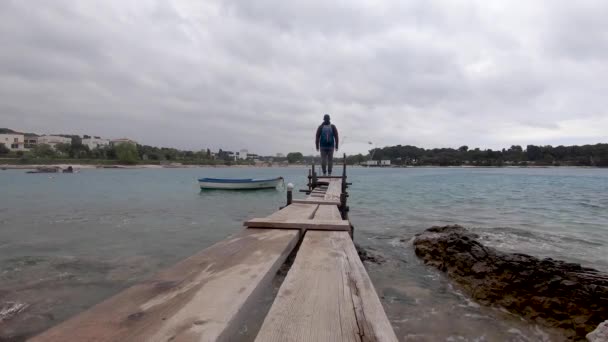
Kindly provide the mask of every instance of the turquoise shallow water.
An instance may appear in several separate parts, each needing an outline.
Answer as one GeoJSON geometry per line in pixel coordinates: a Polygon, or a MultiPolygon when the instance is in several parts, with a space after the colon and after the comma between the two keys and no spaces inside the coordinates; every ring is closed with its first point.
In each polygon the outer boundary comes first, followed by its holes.
{"type": "MultiPolygon", "coordinates": [[[[25,305],[20,315],[9,321],[0,321],[0,333],[6,336],[24,334],[46,328],[90,306],[125,287],[240,230],[245,219],[268,215],[284,204],[285,194],[282,190],[247,192],[199,191],[195,180],[200,177],[254,177],[283,176],[299,188],[305,185],[307,170],[298,168],[195,168],[187,169],[86,170],[70,175],[27,174],[16,170],[0,171],[0,310],[8,303],[25,305]]],[[[400,340],[432,341],[448,339],[478,341],[508,340],[517,341],[557,340],[559,336],[496,309],[480,307],[471,302],[438,273],[421,264],[414,255],[410,240],[417,233],[433,225],[458,224],[477,230],[486,244],[505,250],[563,259],[608,271],[608,170],[567,168],[527,169],[463,169],[459,168],[373,169],[354,168],[349,170],[351,219],[355,227],[355,241],[387,261],[380,265],[366,265],[400,340]]]]}

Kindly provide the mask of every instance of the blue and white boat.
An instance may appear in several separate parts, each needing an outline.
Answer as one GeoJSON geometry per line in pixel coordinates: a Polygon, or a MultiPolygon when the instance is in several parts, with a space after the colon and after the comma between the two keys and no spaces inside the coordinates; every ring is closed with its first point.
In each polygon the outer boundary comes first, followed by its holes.
{"type": "Polygon", "coordinates": [[[209,178],[202,178],[198,180],[201,189],[214,189],[237,190],[263,189],[275,188],[284,181],[282,176],[277,178],[267,179],[231,179],[209,178]]]}

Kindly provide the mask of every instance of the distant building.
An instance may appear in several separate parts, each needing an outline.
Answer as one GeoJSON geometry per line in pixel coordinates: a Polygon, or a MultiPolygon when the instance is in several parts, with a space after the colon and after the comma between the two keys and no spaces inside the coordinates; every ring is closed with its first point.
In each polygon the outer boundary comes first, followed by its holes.
{"type": "Polygon", "coordinates": [[[369,167],[375,166],[378,166],[379,165],[379,161],[373,160],[369,160],[365,162],[362,164],[369,167]]]}
{"type": "Polygon", "coordinates": [[[236,161],[238,157],[239,152],[235,153],[231,151],[223,151],[223,154],[229,159],[236,161]]]}
{"type": "Polygon", "coordinates": [[[286,156],[282,153],[277,153],[276,156],[278,158],[283,158],[286,156]]]}
{"type": "Polygon", "coordinates": [[[37,138],[37,143],[38,145],[43,144],[49,145],[53,148],[55,149],[57,144],[71,144],[72,139],[60,136],[46,135],[44,135],[37,138]]]}
{"type": "Polygon", "coordinates": [[[134,145],[138,144],[135,141],[127,138],[122,138],[118,139],[114,139],[109,141],[109,145],[115,147],[121,144],[126,143],[132,144],[134,145]]]}
{"type": "Polygon", "coordinates": [[[386,167],[387,166],[391,166],[391,161],[389,160],[381,160],[380,162],[380,166],[386,167]]]}
{"type": "Polygon", "coordinates": [[[38,141],[38,136],[34,135],[26,135],[28,134],[24,135],[24,140],[25,148],[28,149],[34,148],[37,145],[38,141]]]}
{"type": "Polygon", "coordinates": [[[243,160],[247,159],[248,154],[248,150],[246,149],[241,149],[240,152],[237,152],[238,158],[243,160]]]}
{"type": "Polygon", "coordinates": [[[82,139],[82,144],[88,146],[89,149],[92,150],[99,148],[102,148],[110,145],[110,140],[106,139],[103,139],[99,137],[93,137],[91,138],[86,138],[82,139]]]}
{"type": "Polygon", "coordinates": [[[25,139],[23,134],[0,134],[0,144],[2,144],[10,150],[13,151],[26,151],[25,144],[25,139]]]}

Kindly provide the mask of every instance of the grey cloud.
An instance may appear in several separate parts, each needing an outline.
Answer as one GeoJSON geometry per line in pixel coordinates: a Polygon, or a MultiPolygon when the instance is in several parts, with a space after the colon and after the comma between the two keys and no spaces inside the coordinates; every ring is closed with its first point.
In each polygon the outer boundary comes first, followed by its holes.
{"type": "Polygon", "coordinates": [[[129,136],[143,143],[193,149],[207,148],[248,149],[262,154],[298,150],[306,154],[314,152],[312,136],[324,112],[329,112],[346,140],[346,152],[364,152],[370,139],[376,144],[415,144],[427,147],[468,145],[495,148],[528,143],[524,138],[547,144],[601,140],[596,126],[607,124],[604,101],[608,73],[605,14],[607,9],[604,1],[511,3],[499,1],[367,1],[330,2],[326,1],[162,1],[25,1],[8,0],[0,2],[0,125],[27,131],[88,133],[112,137],[129,136]],[[563,126],[574,119],[583,127],[575,136],[563,126]]]}

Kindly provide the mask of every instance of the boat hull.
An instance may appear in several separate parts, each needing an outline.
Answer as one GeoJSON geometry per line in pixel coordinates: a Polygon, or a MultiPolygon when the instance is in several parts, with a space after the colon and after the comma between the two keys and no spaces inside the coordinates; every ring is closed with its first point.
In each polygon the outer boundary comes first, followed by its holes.
{"type": "Polygon", "coordinates": [[[234,190],[245,190],[264,189],[268,189],[275,188],[282,182],[283,178],[276,178],[278,179],[258,180],[236,180],[232,181],[228,180],[205,180],[203,179],[199,180],[199,185],[201,189],[211,189],[234,190]]]}

